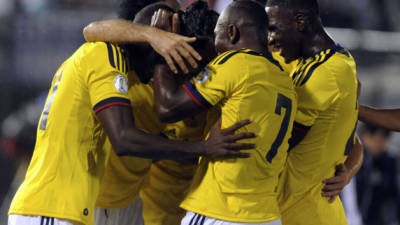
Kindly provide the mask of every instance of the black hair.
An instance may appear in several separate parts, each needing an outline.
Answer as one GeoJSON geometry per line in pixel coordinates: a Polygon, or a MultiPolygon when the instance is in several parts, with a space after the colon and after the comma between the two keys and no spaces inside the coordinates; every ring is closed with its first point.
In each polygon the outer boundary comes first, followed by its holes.
{"type": "Polygon", "coordinates": [[[213,36],[215,27],[219,16],[219,14],[213,10],[210,10],[208,4],[205,2],[200,0],[193,3],[183,12],[179,12],[180,20],[181,22],[180,33],[186,36],[213,36]]]}
{"type": "Polygon", "coordinates": [[[174,13],[175,11],[174,9],[167,5],[163,2],[156,2],[145,7],[137,13],[133,22],[136,23],[144,25],[149,25],[151,24],[151,20],[153,15],[157,10],[162,9],[174,13]]]}
{"type": "Polygon", "coordinates": [[[287,9],[292,10],[293,14],[300,13],[301,13],[308,17],[311,21],[309,22],[319,21],[319,6],[317,0],[268,0],[266,6],[268,7],[272,7],[276,6],[287,9]]]}
{"type": "MultiPolygon", "coordinates": [[[[259,4],[263,7],[265,7],[267,2],[267,0],[251,0],[259,4]]],[[[235,1],[239,1],[237,0],[232,0],[235,1]]]]}
{"type": "Polygon", "coordinates": [[[266,12],[263,6],[262,6],[257,2],[256,2],[249,0],[236,0],[228,6],[232,9],[240,11],[241,15],[239,16],[246,19],[252,25],[256,27],[256,30],[258,38],[258,39],[262,45],[263,44],[267,43],[268,25],[268,17],[266,12]]]}
{"type": "Polygon", "coordinates": [[[362,133],[369,133],[373,135],[379,132],[382,132],[386,138],[390,137],[390,131],[384,128],[380,127],[370,124],[364,124],[363,128],[362,129],[362,133]]]}
{"type": "Polygon", "coordinates": [[[158,2],[158,0],[122,0],[120,4],[120,7],[118,11],[118,16],[119,18],[131,21],[133,21],[137,13],[141,10],[148,5],[158,2]]]}

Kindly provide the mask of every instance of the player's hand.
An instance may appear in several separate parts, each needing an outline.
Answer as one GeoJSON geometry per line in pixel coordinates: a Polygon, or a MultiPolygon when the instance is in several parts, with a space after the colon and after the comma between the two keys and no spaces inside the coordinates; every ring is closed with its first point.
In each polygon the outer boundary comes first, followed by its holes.
{"type": "Polygon", "coordinates": [[[336,166],[336,169],[335,176],[331,178],[324,180],[323,182],[325,185],[322,190],[322,196],[325,197],[329,197],[329,203],[332,203],[339,195],[345,186],[350,182],[351,178],[351,177],[348,170],[344,164],[340,164],[336,166]]]}
{"type": "Polygon", "coordinates": [[[192,48],[189,43],[196,41],[196,37],[187,37],[176,34],[170,32],[178,32],[179,22],[178,14],[174,14],[161,9],[154,13],[152,18],[151,25],[154,28],[150,30],[150,34],[148,35],[149,43],[155,51],[161,55],[166,61],[171,70],[175,73],[178,73],[175,63],[178,64],[179,68],[185,73],[189,73],[189,70],[185,62],[188,62],[193,69],[198,67],[196,60],[200,61],[202,58],[197,51],[192,48]]]}
{"type": "Polygon", "coordinates": [[[245,120],[238,122],[230,127],[221,130],[221,118],[211,129],[209,139],[205,141],[204,150],[205,154],[204,155],[214,159],[223,158],[235,158],[237,157],[242,158],[246,158],[250,157],[250,153],[243,153],[239,150],[253,149],[257,146],[255,144],[247,143],[235,143],[239,140],[247,139],[256,137],[255,133],[247,132],[239,133],[235,134],[235,131],[251,123],[251,120],[245,120]]]}

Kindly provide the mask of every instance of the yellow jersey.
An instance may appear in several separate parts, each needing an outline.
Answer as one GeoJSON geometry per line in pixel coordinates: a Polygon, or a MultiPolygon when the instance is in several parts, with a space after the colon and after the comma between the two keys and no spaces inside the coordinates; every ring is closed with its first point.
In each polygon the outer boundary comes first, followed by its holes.
{"type": "Polygon", "coordinates": [[[312,57],[301,61],[293,73],[292,78],[295,84],[298,97],[298,109],[295,121],[294,129],[309,129],[304,139],[288,153],[287,164],[281,178],[279,203],[282,211],[282,223],[290,225],[304,224],[311,225],[324,225],[333,224],[338,225],[347,224],[343,208],[340,199],[336,199],[334,203],[330,204],[327,198],[322,196],[323,180],[334,176],[336,165],[344,162],[354,143],[354,135],[358,111],[356,66],[353,58],[348,51],[338,46],[324,50],[312,57]]]}
{"type": "Polygon", "coordinates": [[[254,132],[259,136],[245,142],[254,142],[257,146],[256,150],[250,152],[252,157],[248,158],[227,159],[219,161],[210,160],[206,158],[201,159],[188,195],[181,205],[185,209],[207,216],[226,221],[253,223],[273,221],[280,217],[277,199],[277,193],[278,177],[283,168],[286,158],[288,146],[288,140],[290,136],[297,106],[297,99],[293,84],[289,76],[283,70],[277,61],[273,59],[271,55],[263,56],[248,49],[244,49],[225,52],[212,61],[201,73],[190,82],[185,84],[184,88],[197,104],[205,108],[213,106],[221,107],[222,123],[222,128],[228,127],[241,120],[252,119],[252,123],[237,132],[254,132]]]}
{"type": "MultiPolygon", "coordinates": [[[[124,63],[116,63],[115,55],[112,51],[116,47],[107,43],[97,42],[84,44],[68,59],[63,63],[54,76],[46,103],[38,125],[36,142],[34,152],[25,179],[14,197],[9,210],[9,214],[36,215],[51,217],[76,221],[83,224],[93,224],[93,211],[96,199],[99,192],[100,181],[104,172],[110,149],[103,148],[106,138],[106,134],[97,118],[95,113],[112,105],[121,105],[130,107],[130,102],[128,94],[127,67],[124,63]]],[[[124,57],[118,60],[126,61],[124,57]]]]}
{"type": "MultiPolygon", "coordinates": [[[[101,208],[114,209],[123,208],[131,204],[137,199],[140,190],[150,170],[152,160],[150,159],[127,156],[118,157],[113,151],[110,156],[109,163],[107,167],[102,181],[99,195],[97,199],[96,206],[101,208]]],[[[129,92],[135,125],[135,127],[155,135],[159,135],[164,129],[165,125],[161,123],[154,109],[154,104],[153,89],[151,85],[142,83],[136,73],[132,70],[129,71],[129,92]]],[[[112,148],[112,146],[108,144],[107,148],[112,148]]]]}
{"type": "MultiPolygon", "coordinates": [[[[178,225],[185,214],[185,210],[179,207],[187,193],[194,174],[197,167],[197,159],[191,162],[168,160],[163,160],[153,163],[149,175],[149,180],[145,183],[140,192],[143,205],[143,218],[146,225],[178,225]]],[[[202,140],[204,123],[187,119],[189,120],[182,121],[172,124],[168,124],[162,134],[172,140],[180,140],[197,141],[202,140]]]]}
{"type": "Polygon", "coordinates": [[[279,52],[273,51],[275,52],[271,52],[271,54],[275,60],[277,60],[280,64],[282,66],[283,70],[289,74],[292,74],[293,71],[296,67],[299,61],[298,60],[294,60],[288,64],[286,63],[284,58],[281,56],[279,52]]]}

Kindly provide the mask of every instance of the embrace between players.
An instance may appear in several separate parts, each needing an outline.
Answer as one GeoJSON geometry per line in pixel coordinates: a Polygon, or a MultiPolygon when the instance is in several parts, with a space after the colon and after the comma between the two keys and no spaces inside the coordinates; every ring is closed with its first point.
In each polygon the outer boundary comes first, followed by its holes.
{"type": "Polygon", "coordinates": [[[354,60],[349,51],[337,44],[325,33],[320,19],[316,0],[268,0],[266,7],[249,0],[238,0],[230,4],[220,15],[208,9],[208,4],[199,0],[180,13],[162,2],[146,6],[135,15],[132,23],[125,20],[112,20],[93,23],[84,29],[85,38],[90,42],[84,44],[59,68],[54,77],[38,127],[35,150],[25,179],[15,196],[9,210],[9,225],[41,224],[101,224],[192,225],[223,224],[302,225],[347,224],[341,201],[336,197],[362,164],[362,148],[355,134],[358,110],[357,93],[358,85],[354,60]],[[178,206],[186,210],[186,215],[178,206]]]}

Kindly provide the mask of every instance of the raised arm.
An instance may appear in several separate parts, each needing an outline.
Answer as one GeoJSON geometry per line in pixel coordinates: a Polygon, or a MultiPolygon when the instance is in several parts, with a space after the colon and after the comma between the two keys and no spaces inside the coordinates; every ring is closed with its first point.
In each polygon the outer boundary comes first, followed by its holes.
{"type": "Polygon", "coordinates": [[[350,181],[354,177],[361,167],[363,162],[363,148],[357,135],[355,144],[344,164],[340,164],[336,166],[335,176],[331,178],[324,180],[323,182],[325,185],[322,191],[322,196],[331,198],[328,200],[331,204],[339,195],[343,189],[350,181]]]}
{"type": "Polygon", "coordinates": [[[362,105],[360,105],[358,117],[359,120],[368,123],[385,128],[386,129],[394,131],[400,131],[400,109],[377,109],[370,107],[362,105]]]}
{"type": "Polygon", "coordinates": [[[197,39],[194,37],[190,38],[173,33],[164,31],[158,28],[136,24],[120,19],[112,19],[110,20],[98,21],[90,23],[89,25],[84,28],[83,33],[85,40],[91,42],[100,41],[109,42],[117,44],[130,43],[147,43],[151,45],[153,49],[163,57],[166,61],[171,70],[175,73],[179,73],[174,63],[175,61],[184,73],[188,73],[189,71],[185,63],[187,62],[194,68],[198,67],[196,60],[202,60],[201,56],[191,47],[189,43],[193,42],[197,39]]]}
{"type": "Polygon", "coordinates": [[[248,157],[248,154],[239,152],[242,149],[251,149],[255,147],[253,144],[241,143],[236,143],[238,140],[255,137],[254,133],[247,133],[233,134],[236,130],[250,123],[250,121],[241,121],[229,128],[223,130],[219,129],[220,124],[216,124],[213,128],[210,134],[210,138],[206,141],[193,142],[183,141],[174,141],[147,133],[139,129],[135,128],[131,108],[123,106],[112,106],[99,111],[97,115],[111,142],[118,156],[129,155],[157,159],[181,159],[201,155],[214,158],[227,157],[248,157]]]}

